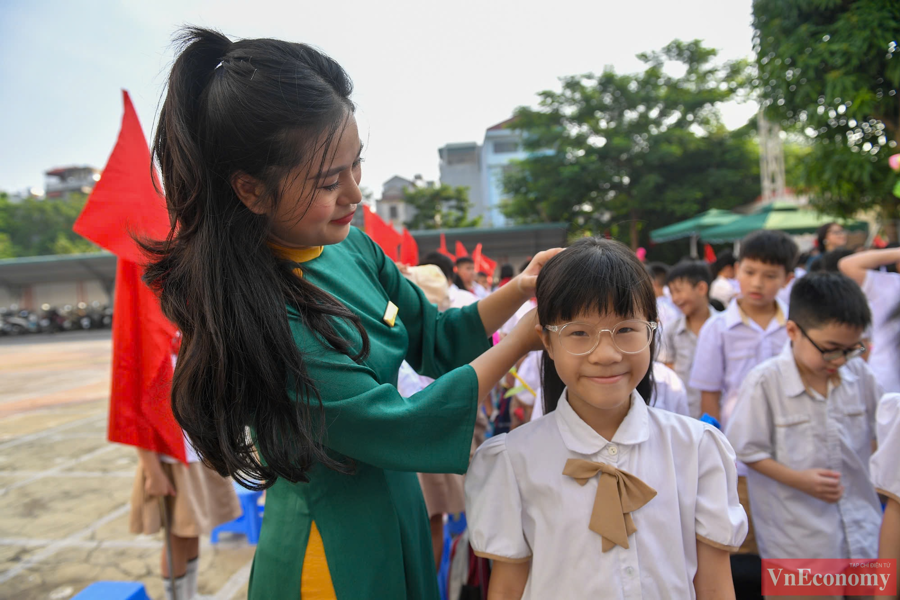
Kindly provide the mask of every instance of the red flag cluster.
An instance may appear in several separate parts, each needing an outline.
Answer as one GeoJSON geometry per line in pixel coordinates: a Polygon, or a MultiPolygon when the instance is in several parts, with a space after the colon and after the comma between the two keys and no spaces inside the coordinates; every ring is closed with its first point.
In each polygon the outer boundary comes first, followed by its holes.
{"type": "MultiPolygon", "coordinates": [[[[484,255],[482,251],[482,244],[478,243],[471,256],[474,263],[475,271],[485,273],[492,279],[497,267],[497,263],[484,255]]],[[[457,240],[455,244],[455,248],[456,254],[450,253],[447,248],[445,234],[440,233],[440,244],[437,251],[455,261],[459,258],[468,257],[469,255],[463,244],[457,240]]]]}
{"type": "Polygon", "coordinates": [[[124,113],[120,134],[109,160],[83,211],[73,227],[74,231],[117,255],[117,265],[114,306],[112,376],[108,437],[110,441],[132,445],[186,461],[184,437],[171,411],[170,392],[173,372],[172,345],[177,329],[162,313],[157,296],[142,282],[142,264],[147,260],[131,236],[163,240],[169,230],[170,223],[164,200],[154,187],[156,173],[152,170],[150,152],[134,108],[127,93],[123,91],[124,113]]]}
{"type": "Polygon", "coordinates": [[[393,226],[384,222],[369,206],[363,206],[364,214],[364,226],[365,232],[385,253],[390,259],[408,265],[413,266],[418,264],[418,249],[416,241],[404,226],[402,235],[397,233],[393,226]]]}

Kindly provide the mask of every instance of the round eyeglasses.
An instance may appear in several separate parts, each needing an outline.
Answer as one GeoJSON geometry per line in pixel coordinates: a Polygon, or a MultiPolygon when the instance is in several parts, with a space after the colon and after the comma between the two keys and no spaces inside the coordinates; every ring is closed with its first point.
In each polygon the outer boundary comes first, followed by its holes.
{"type": "Polygon", "coordinates": [[[652,340],[653,333],[658,327],[658,323],[639,320],[627,320],[619,323],[611,329],[600,328],[594,325],[580,322],[572,322],[559,326],[546,325],[544,329],[557,333],[562,348],[571,354],[577,356],[589,354],[598,347],[601,335],[605,332],[609,332],[616,350],[626,354],[636,354],[647,348],[652,340]]]}
{"type": "Polygon", "coordinates": [[[832,362],[843,358],[848,361],[861,356],[866,352],[867,348],[864,343],[860,342],[852,347],[846,349],[824,350],[816,343],[800,325],[795,323],[797,327],[806,338],[821,355],[824,362],[832,362]]]}

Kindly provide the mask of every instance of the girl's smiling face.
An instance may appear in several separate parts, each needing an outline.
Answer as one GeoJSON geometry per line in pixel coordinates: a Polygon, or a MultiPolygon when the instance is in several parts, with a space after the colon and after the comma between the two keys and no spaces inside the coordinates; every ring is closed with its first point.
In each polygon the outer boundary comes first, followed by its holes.
{"type": "MultiPolygon", "coordinates": [[[[651,345],[636,353],[626,353],[617,348],[610,332],[602,332],[597,347],[585,355],[573,355],[563,347],[559,333],[544,329],[542,335],[545,348],[553,362],[560,378],[567,387],[568,402],[580,417],[599,431],[598,425],[614,422],[616,428],[628,411],[632,393],[648,372],[651,360],[651,345]]],[[[594,330],[601,329],[613,330],[620,322],[633,319],[646,320],[645,315],[623,316],[610,312],[603,314],[579,314],[572,321],[590,325],[594,330]]],[[[550,324],[561,328],[565,323],[550,324]]]]}

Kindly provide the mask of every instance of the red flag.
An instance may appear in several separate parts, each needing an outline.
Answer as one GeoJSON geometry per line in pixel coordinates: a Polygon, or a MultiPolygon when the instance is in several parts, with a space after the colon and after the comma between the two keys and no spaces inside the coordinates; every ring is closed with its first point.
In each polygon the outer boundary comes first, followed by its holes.
{"type": "Polygon", "coordinates": [[[171,344],[177,333],[176,327],[162,314],[157,296],[141,281],[142,263],[148,261],[132,238],[132,234],[144,238],[163,239],[169,231],[169,220],[164,201],[152,185],[157,176],[152,170],[149,148],[129,96],[123,91],[125,109],[119,137],[101,177],[73,228],[77,233],[118,255],[114,307],[112,375],[108,437],[110,441],[136,446],[186,461],[184,437],[171,411],[170,392],[173,368],[171,344]]]}
{"type": "Polygon", "coordinates": [[[711,264],[715,262],[717,259],[716,255],[713,249],[710,244],[705,244],[704,251],[704,257],[706,262],[711,264]]]}
{"type": "Polygon", "coordinates": [[[449,252],[447,248],[446,243],[445,234],[441,232],[440,237],[440,246],[436,251],[448,257],[455,262],[456,256],[449,252]]]}
{"type": "Polygon", "coordinates": [[[374,241],[378,244],[389,258],[394,261],[398,261],[399,257],[398,248],[402,241],[402,237],[395,231],[393,227],[387,224],[373,211],[369,207],[364,205],[364,223],[365,233],[374,241]]]}
{"type": "Polygon", "coordinates": [[[469,256],[463,244],[457,239],[455,246],[455,251],[457,259],[460,258],[469,256]]]}
{"type": "Polygon", "coordinates": [[[412,266],[418,265],[419,261],[419,256],[417,243],[408,230],[404,226],[402,236],[402,242],[400,248],[400,262],[407,265],[412,266]]]}
{"type": "Polygon", "coordinates": [[[475,264],[475,268],[476,272],[484,272],[491,278],[492,278],[497,266],[496,262],[483,255],[482,250],[482,244],[479,242],[473,252],[472,257],[475,264]]]}

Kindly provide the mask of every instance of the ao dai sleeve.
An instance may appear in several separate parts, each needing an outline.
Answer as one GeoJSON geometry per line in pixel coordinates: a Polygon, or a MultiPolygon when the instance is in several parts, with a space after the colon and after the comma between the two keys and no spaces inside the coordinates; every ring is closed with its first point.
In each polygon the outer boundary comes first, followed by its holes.
{"type": "Polygon", "coordinates": [[[896,459],[900,454],[900,394],[886,394],[880,401],[877,412],[877,425],[878,449],[872,456],[870,460],[870,468],[873,484],[879,493],[890,497],[900,504],[900,468],[896,459]]]}
{"type": "Polygon", "coordinates": [[[734,451],[723,434],[711,426],[706,426],[706,430],[702,436],[698,448],[698,485],[695,512],[695,532],[698,540],[714,547],[731,552],[737,551],[748,533],[748,518],[738,498],[737,485],[737,476],[734,451]]]}
{"type": "Polygon", "coordinates": [[[523,527],[523,506],[519,488],[506,445],[506,433],[486,441],[477,451],[467,473],[465,483],[467,518],[470,543],[476,555],[498,561],[516,563],[529,561],[533,553],[525,538],[523,527]]]}

